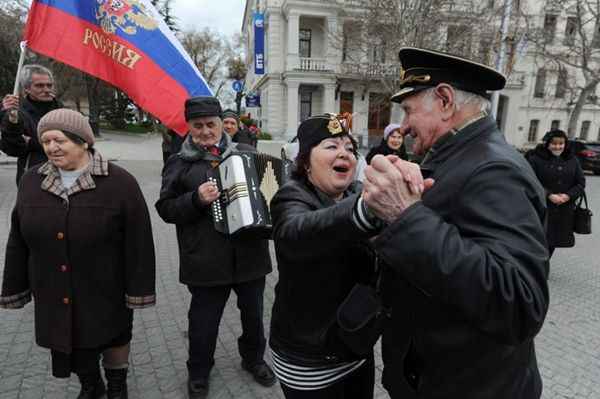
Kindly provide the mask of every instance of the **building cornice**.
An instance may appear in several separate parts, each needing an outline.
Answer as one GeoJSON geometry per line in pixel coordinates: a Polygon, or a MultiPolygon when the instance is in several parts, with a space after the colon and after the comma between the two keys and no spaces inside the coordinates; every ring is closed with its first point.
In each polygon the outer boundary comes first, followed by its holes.
{"type": "Polygon", "coordinates": [[[325,84],[336,83],[336,74],[332,72],[322,72],[318,75],[299,71],[287,71],[282,74],[282,80],[285,82],[293,82],[303,84],[303,83],[310,84],[325,84]]]}
{"type": "Polygon", "coordinates": [[[340,10],[340,6],[339,5],[321,2],[290,0],[284,0],[281,9],[284,15],[288,16],[291,15],[310,15],[327,17],[328,16],[337,15],[340,10]]]}

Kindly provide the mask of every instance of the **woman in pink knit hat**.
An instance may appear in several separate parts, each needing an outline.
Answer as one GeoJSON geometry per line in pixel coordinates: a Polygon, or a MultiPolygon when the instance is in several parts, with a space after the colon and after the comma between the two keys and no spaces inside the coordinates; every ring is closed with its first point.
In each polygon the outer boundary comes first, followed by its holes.
{"type": "Polygon", "coordinates": [[[372,148],[366,157],[366,161],[370,164],[372,158],[377,154],[388,155],[395,155],[404,160],[408,160],[408,157],[404,143],[404,138],[400,131],[401,124],[389,124],[384,130],[384,134],[381,143],[377,146],[372,148]]]}

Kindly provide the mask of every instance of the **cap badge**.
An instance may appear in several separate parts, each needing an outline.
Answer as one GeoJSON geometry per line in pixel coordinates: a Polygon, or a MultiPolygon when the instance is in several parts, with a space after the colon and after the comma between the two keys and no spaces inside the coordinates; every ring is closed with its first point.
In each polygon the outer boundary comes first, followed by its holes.
{"type": "Polygon", "coordinates": [[[343,133],[343,129],[338,119],[337,118],[329,121],[328,128],[329,131],[331,135],[334,135],[338,134],[343,133]]]}
{"type": "Polygon", "coordinates": [[[406,76],[407,71],[402,68],[400,68],[400,74],[399,85],[401,86],[412,82],[425,83],[429,82],[431,80],[431,76],[429,75],[412,75],[406,76]]]}
{"type": "Polygon", "coordinates": [[[406,70],[401,67],[400,66],[399,73],[399,79],[401,82],[404,81],[405,77],[406,70]]]}

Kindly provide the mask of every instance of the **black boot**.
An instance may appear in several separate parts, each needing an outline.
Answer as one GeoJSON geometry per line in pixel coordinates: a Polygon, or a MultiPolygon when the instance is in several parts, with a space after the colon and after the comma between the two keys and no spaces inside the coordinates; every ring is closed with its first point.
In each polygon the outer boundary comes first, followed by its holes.
{"type": "Polygon", "coordinates": [[[87,374],[77,374],[79,378],[81,385],[81,391],[77,398],[78,399],[99,399],[104,395],[106,391],[104,383],[99,372],[99,371],[93,373],[87,374]]]}
{"type": "Polygon", "coordinates": [[[128,368],[114,369],[109,369],[105,368],[105,375],[107,382],[107,399],[128,399],[127,378],[128,368]]]}

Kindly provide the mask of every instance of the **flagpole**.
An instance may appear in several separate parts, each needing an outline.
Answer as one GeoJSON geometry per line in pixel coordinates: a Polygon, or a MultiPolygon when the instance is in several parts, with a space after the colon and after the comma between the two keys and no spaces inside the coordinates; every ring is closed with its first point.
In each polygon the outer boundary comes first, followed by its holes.
{"type": "MultiPolygon", "coordinates": [[[[20,92],[20,76],[22,68],[24,63],[25,57],[27,51],[26,42],[22,41],[20,44],[20,54],[13,92],[13,96],[19,96],[20,92]]],[[[9,120],[13,123],[18,123],[18,109],[14,109],[9,111],[9,120]]]]}
{"type": "MultiPolygon", "coordinates": [[[[512,11],[512,0],[505,0],[503,7],[503,16],[500,29],[501,37],[500,47],[498,55],[496,62],[496,68],[500,73],[504,73],[505,61],[505,56],[507,44],[507,35],[510,19],[510,15],[512,11]]],[[[497,119],[497,114],[500,94],[499,91],[494,91],[492,94],[492,103],[491,110],[493,118],[497,119]]]]}

